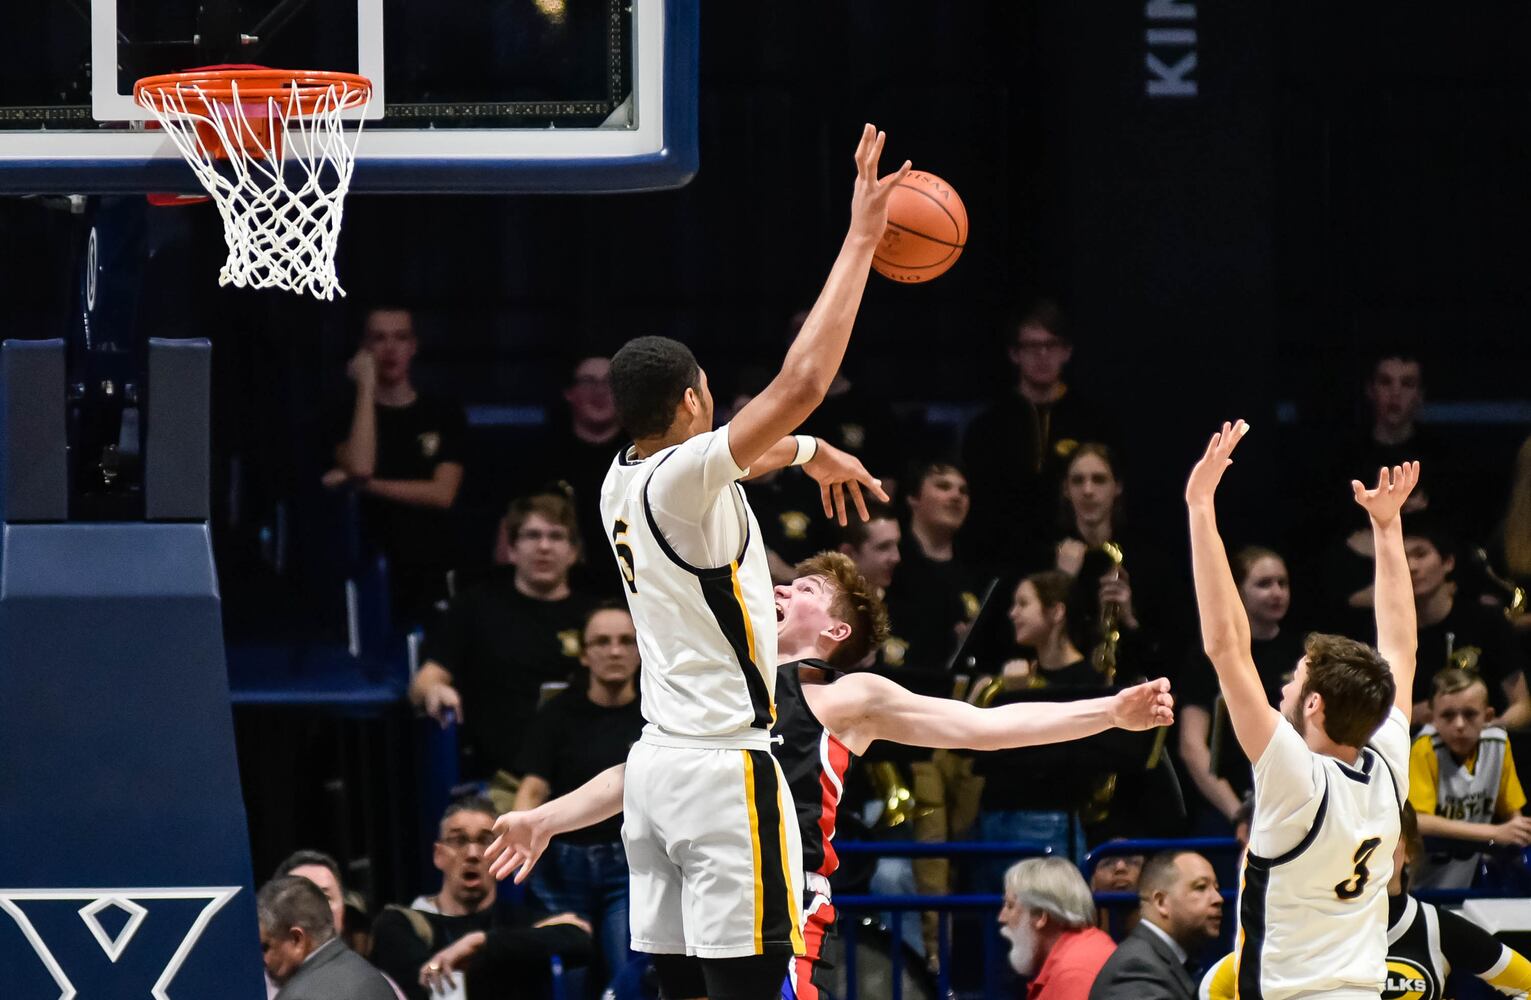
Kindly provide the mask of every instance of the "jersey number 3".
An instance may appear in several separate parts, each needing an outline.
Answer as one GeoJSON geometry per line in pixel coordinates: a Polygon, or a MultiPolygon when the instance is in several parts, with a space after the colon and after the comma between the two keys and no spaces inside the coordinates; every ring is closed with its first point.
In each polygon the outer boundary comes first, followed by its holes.
{"type": "Polygon", "coordinates": [[[638,593],[636,582],[634,554],[627,537],[629,526],[625,520],[617,519],[614,524],[612,531],[612,537],[615,551],[619,562],[622,575],[631,593],[638,593]]]}
{"type": "Polygon", "coordinates": [[[1370,859],[1381,843],[1381,837],[1364,840],[1358,847],[1354,856],[1354,870],[1352,876],[1334,887],[1338,897],[1343,900],[1353,900],[1361,896],[1371,876],[1368,866],[1370,859]]]}

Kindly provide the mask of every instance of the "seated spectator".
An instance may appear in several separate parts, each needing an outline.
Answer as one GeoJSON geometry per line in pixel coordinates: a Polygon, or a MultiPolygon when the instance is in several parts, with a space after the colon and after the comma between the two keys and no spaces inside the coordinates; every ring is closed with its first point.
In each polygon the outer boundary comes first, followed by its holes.
{"type": "MultiPolygon", "coordinates": [[[[358,916],[353,916],[353,902],[359,903],[354,909],[361,919],[368,917],[364,901],[360,901],[357,894],[345,892],[338,863],[328,854],[314,850],[298,850],[279,863],[273,877],[296,876],[309,879],[324,895],[329,905],[336,930],[349,947],[364,958],[370,954],[370,934],[355,934],[358,916]],[[363,947],[357,947],[359,941],[363,943],[363,947]]],[[[404,1000],[402,991],[390,978],[389,985],[399,999],[404,1000]]],[[[275,996],[275,984],[268,978],[268,996],[275,996]]]]}
{"type": "Polygon", "coordinates": [[[969,502],[966,479],[959,467],[937,460],[923,465],[910,481],[908,495],[909,525],[901,540],[898,576],[888,591],[889,613],[906,648],[885,647],[884,663],[891,667],[942,673],[959,640],[959,628],[969,625],[978,612],[978,580],[973,572],[954,550],[955,540],[968,514],[969,502]]]}
{"type": "MultiPolygon", "coordinates": [[[[1087,441],[1076,448],[1063,467],[1060,533],[1046,552],[1037,552],[1030,564],[1039,568],[1055,568],[1079,579],[1073,607],[1081,622],[1095,623],[1099,634],[1103,608],[1111,607],[1117,625],[1119,657],[1136,663],[1139,674],[1161,673],[1162,649],[1177,648],[1183,613],[1174,609],[1193,606],[1179,581],[1182,575],[1172,572],[1154,544],[1139,537],[1128,537],[1123,526],[1124,485],[1114,453],[1106,445],[1087,441]]],[[[1080,648],[1094,655],[1103,635],[1089,637],[1080,648]]]]}
{"type": "Polygon", "coordinates": [[[1032,547],[1034,526],[1048,522],[1063,464],[1081,441],[1114,441],[1107,418],[1096,405],[1062,380],[1074,348],[1057,304],[1043,299],[1032,306],[1013,327],[1007,346],[1009,362],[1017,368],[1016,389],[978,415],[969,425],[964,436],[962,462],[972,481],[974,516],[963,537],[982,556],[985,572],[1001,573],[1025,559],[1032,547]]]}
{"type": "MultiPolygon", "coordinates": [[[[1180,756],[1204,804],[1231,824],[1251,783],[1251,765],[1232,735],[1213,667],[1201,651],[1193,652],[1177,690],[1180,756]],[[1224,734],[1218,746],[1210,744],[1214,733],[1224,734]]],[[[1252,655],[1271,706],[1279,707],[1282,687],[1304,654],[1304,636],[1295,629],[1282,627],[1292,601],[1287,567],[1281,556],[1272,550],[1250,546],[1236,552],[1230,561],[1250,625],[1252,655]]]]}
{"type": "Polygon", "coordinates": [[[383,976],[364,959],[352,952],[338,936],[329,904],[317,886],[305,877],[284,875],[265,884],[256,895],[257,915],[264,964],[270,981],[278,985],[277,1000],[394,1000],[394,993],[383,976]]]}
{"type": "MultiPolygon", "coordinates": [[[[1531,988],[1531,962],[1459,913],[1416,898],[1406,892],[1412,881],[1409,874],[1423,856],[1424,846],[1413,807],[1406,802],[1401,813],[1401,834],[1394,852],[1393,873],[1388,886],[1387,970],[1382,997],[1419,999],[1449,997],[1448,976],[1455,972],[1472,975],[1505,996],[1524,997],[1531,988]]],[[[1199,995],[1206,1000],[1235,1000],[1235,956],[1231,953],[1218,962],[1203,978],[1199,995]]],[[[1468,996],[1467,988],[1459,984],[1459,996],[1468,996]]]]}
{"type": "MultiPolygon", "coordinates": [[[[1080,859],[1084,854],[1084,836],[1079,811],[1092,797],[1099,779],[1106,773],[1079,742],[1066,745],[1037,747],[978,756],[973,771],[984,778],[978,823],[981,840],[988,841],[1025,841],[1047,845],[1059,856],[1080,859]]],[[[1082,654],[1072,638],[1077,626],[1072,622],[1067,599],[1072,580],[1059,570],[1033,573],[1017,585],[1010,614],[1017,644],[1032,650],[1035,658],[1006,664],[1005,685],[1014,692],[1044,688],[1085,689],[1102,687],[1103,678],[1082,654]]]]}
{"type": "Polygon", "coordinates": [[[444,726],[451,712],[462,726],[465,776],[491,780],[491,796],[501,797],[508,812],[519,780],[516,770],[522,738],[535,713],[543,684],[566,684],[578,662],[580,630],[594,602],[570,588],[569,573],[581,549],[573,504],[561,494],[543,494],[514,500],[505,518],[511,565],[455,596],[441,622],[428,633],[422,665],[408,689],[411,700],[444,726]]]}
{"type": "Polygon", "coordinates": [[[1453,666],[1481,675],[1488,687],[1490,700],[1504,728],[1515,729],[1531,725],[1531,700],[1523,670],[1523,655],[1513,629],[1501,613],[1474,600],[1459,600],[1451,577],[1456,566],[1454,540],[1439,524],[1420,517],[1404,523],[1405,543],[1418,614],[1418,667],[1415,677],[1413,722],[1430,723],[1430,700],[1434,675],[1453,666]]]}
{"type": "Polygon", "coordinates": [[[610,358],[592,353],[576,360],[562,394],[568,408],[567,423],[557,427],[518,477],[528,490],[542,490],[560,480],[572,490],[579,532],[591,550],[572,572],[576,587],[601,596],[618,597],[622,587],[621,574],[606,554],[609,526],[603,524],[599,508],[601,487],[623,442],[609,380],[610,358]]]}
{"type": "Polygon", "coordinates": [[[1026,1000],[1086,1000],[1096,977],[1116,947],[1109,936],[1094,926],[1096,914],[1090,890],[1076,866],[1061,857],[1028,858],[1012,866],[1004,875],[1004,904],[998,918],[1001,934],[1010,942],[1009,961],[1016,974],[1029,979],[1026,1000]]]}
{"type": "Polygon", "coordinates": [[[586,964],[592,953],[590,927],[573,914],[559,914],[523,927],[504,924],[496,907],[497,886],[484,866],[484,850],[494,839],[495,806],[486,797],[454,801],[443,814],[432,860],[442,875],[441,889],[434,895],[417,897],[408,907],[388,906],[373,924],[373,962],[403,988],[410,1000],[428,1000],[430,989],[459,982],[458,974],[465,974],[469,996],[519,995],[548,981],[550,957],[558,954],[569,966],[586,964]]]}
{"type": "Polygon", "coordinates": [[[902,559],[901,550],[902,532],[896,516],[890,507],[874,502],[868,504],[869,517],[865,522],[858,518],[850,519],[841,532],[840,552],[850,557],[859,571],[876,590],[879,597],[884,597],[892,585],[896,571],[902,559]]]}
{"type": "MultiPolygon", "coordinates": [[[[516,810],[528,810],[577,788],[609,768],[625,762],[630,746],[638,740],[645,723],[638,700],[637,679],[639,657],[635,627],[625,606],[607,605],[592,612],[583,629],[581,662],[588,676],[584,687],[572,686],[542,707],[524,741],[520,758],[522,779],[515,803],[516,810]]],[[[532,887],[545,909],[575,913],[595,928],[608,981],[629,962],[628,873],[619,816],[552,840],[543,863],[536,869],[532,887]]]]}
{"type": "MultiPolygon", "coordinates": [[[[859,388],[846,374],[847,360],[836,373],[823,401],[799,427],[798,432],[815,436],[859,458],[867,469],[881,480],[884,491],[892,496],[897,488],[896,476],[900,473],[901,454],[898,422],[892,408],[882,395],[859,388]]],[[[796,338],[808,316],[804,310],[793,316],[789,323],[788,344],[796,338]]]]}
{"type": "Polygon", "coordinates": [[[447,513],[454,506],[462,481],[466,421],[460,405],[415,389],[410,368],[418,346],[409,310],[377,307],[367,317],[361,346],[347,368],[356,389],[334,449],[337,466],[324,475],[324,485],[333,488],[352,483],[361,493],[365,536],[388,557],[395,615],[402,620],[421,621],[446,594],[445,576],[456,560],[456,535],[447,513]]]}
{"type": "MultiPolygon", "coordinates": [[[[1506,731],[1491,724],[1494,714],[1483,677],[1454,667],[1435,674],[1430,707],[1433,721],[1421,729],[1411,749],[1409,800],[1417,812],[1420,830],[1425,836],[1522,848],[1531,845],[1531,819],[1521,815],[1527,800],[1518,778],[1506,731]]],[[[1472,884],[1480,858],[1480,851],[1460,844],[1425,858],[1417,873],[1416,886],[1435,888],[1467,888],[1472,884]]]]}
{"type": "Polygon", "coordinates": [[[1171,850],[1158,853],[1144,866],[1138,888],[1140,899],[1140,921],[1104,964],[1089,993],[1090,1000],[1196,1000],[1198,979],[1190,971],[1201,950],[1220,936],[1223,902],[1212,865],[1204,856],[1188,850],[1171,850]]]}
{"type": "Polygon", "coordinates": [[[307,878],[319,888],[329,905],[336,931],[341,931],[344,926],[345,895],[338,863],[328,854],[313,850],[298,850],[286,858],[277,866],[273,879],[291,875],[307,878]]]}
{"type": "MultiPolygon", "coordinates": [[[[1144,855],[1136,854],[1116,854],[1102,858],[1091,873],[1090,886],[1092,893],[1136,893],[1145,861],[1144,855]]],[[[1124,914],[1121,919],[1121,930],[1123,934],[1130,933],[1139,920],[1138,908],[1133,907],[1131,911],[1124,914]]],[[[1111,933],[1111,913],[1102,909],[1097,916],[1097,927],[1111,933]]]]}

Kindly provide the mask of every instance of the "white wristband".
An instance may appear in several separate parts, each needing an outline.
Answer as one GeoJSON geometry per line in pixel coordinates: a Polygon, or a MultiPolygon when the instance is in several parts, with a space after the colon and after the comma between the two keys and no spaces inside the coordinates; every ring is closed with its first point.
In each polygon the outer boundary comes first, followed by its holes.
{"type": "Polygon", "coordinates": [[[796,452],[791,466],[801,466],[812,460],[816,456],[818,449],[818,439],[812,435],[793,435],[796,443],[796,452]]]}

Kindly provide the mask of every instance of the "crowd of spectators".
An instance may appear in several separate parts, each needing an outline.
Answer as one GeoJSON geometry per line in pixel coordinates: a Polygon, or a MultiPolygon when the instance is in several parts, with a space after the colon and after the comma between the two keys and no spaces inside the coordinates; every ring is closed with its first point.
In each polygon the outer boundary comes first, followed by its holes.
{"type": "MultiPolygon", "coordinates": [[[[1169,983],[1162,995],[1194,996],[1192,959],[1217,935],[1222,905],[1212,864],[1193,852],[1115,859],[1094,869],[1095,890],[1137,892],[1141,902],[1119,947],[1104,932],[1076,864],[1090,847],[1116,837],[1237,834],[1247,823],[1250,776],[1198,640],[1178,527],[1133,521],[1119,430],[1108,411],[1065,380],[1076,347],[1057,304],[1041,301],[1014,324],[1007,347],[1014,387],[971,419],[960,442],[935,454],[906,454],[896,412],[842,373],[805,430],[863,457],[894,499],[842,529],[823,519],[816,488],[794,467],[746,483],[778,579],[813,551],[838,548],[884,594],[893,620],[889,638],[864,664],[920,691],[987,704],[1069,698],[1148,677],[1171,677],[1179,720],[1168,737],[1105,734],[1082,743],[979,755],[873,747],[841,810],[898,839],[1026,841],[1051,847],[1055,857],[958,869],[938,859],[902,866],[903,887],[926,892],[1005,890],[1002,924],[1016,972],[1030,978],[1032,996],[1140,997],[1143,981],[1169,983]],[[913,796],[912,810],[888,809],[898,790],[913,796]]],[[[606,984],[627,968],[626,873],[617,820],[558,840],[532,882],[529,901],[509,917],[481,863],[496,812],[534,807],[622,760],[642,725],[636,638],[598,507],[601,479],[622,442],[603,355],[575,356],[563,394],[568,418],[506,460],[519,491],[481,548],[486,566],[454,560],[452,510],[467,476],[463,407],[414,387],[415,331],[407,309],[371,311],[336,423],[327,489],[358,492],[366,536],[388,560],[397,622],[424,628],[423,652],[408,697],[425,716],[460,729],[461,777],[484,791],[446,811],[433,852],[441,889],[368,919],[366,905],[349,906],[333,860],[297,854],[262,892],[262,935],[271,982],[290,1000],[336,936],[353,941],[401,995],[419,1000],[430,984],[546,975],[546,955],[593,967],[592,984],[606,984]],[[307,876],[320,890],[316,901],[292,876],[307,876]]],[[[1465,490],[1454,442],[1419,421],[1426,375],[1419,357],[1403,350],[1378,353],[1363,386],[1369,421],[1292,479],[1294,521],[1234,552],[1233,569],[1250,623],[1254,659],[1274,707],[1312,628],[1369,638],[1372,542],[1344,486],[1408,458],[1422,461],[1423,485],[1405,512],[1406,545],[1420,622],[1410,799],[1432,848],[1417,866],[1419,885],[1466,887],[1531,837],[1511,743],[1531,721],[1525,666],[1531,631],[1518,589],[1531,584],[1531,439],[1519,450],[1508,506],[1497,524],[1474,523],[1458,504],[1465,490]]],[[[720,422],[757,388],[744,370],[720,422]]],[[[358,976],[366,968],[333,960],[325,976],[358,976]]],[[[934,952],[933,925],[915,946],[934,952]]]]}

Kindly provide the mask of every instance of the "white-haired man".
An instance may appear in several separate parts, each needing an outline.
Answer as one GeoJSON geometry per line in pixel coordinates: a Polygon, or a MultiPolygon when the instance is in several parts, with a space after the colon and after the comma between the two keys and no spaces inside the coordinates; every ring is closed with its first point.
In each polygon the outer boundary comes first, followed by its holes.
{"type": "Polygon", "coordinates": [[[1060,856],[1025,859],[1011,867],[1004,877],[1004,902],[998,918],[1001,932],[1011,943],[1009,958],[1013,970],[1029,980],[1026,1000],[1087,1000],[1092,984],[1116,947],[1110,936],[1095,926],[1096,913],[1090,889],[1074,864],[1060,856]]]}

